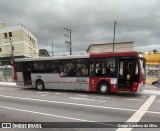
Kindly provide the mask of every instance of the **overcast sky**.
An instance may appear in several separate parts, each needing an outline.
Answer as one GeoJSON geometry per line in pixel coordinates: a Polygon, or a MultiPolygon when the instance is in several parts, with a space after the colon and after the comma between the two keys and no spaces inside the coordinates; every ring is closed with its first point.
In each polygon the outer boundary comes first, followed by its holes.
{"type": "Polygon", "coordinates": [[[33,34],[37,37],[38,41],[39,48],[45,48],[51,53],[51,44],[53,40],[55,55],[70,53],[69,52],[64,42],[68,39],[63,35],[68,32],[64,31],[64,27],[72,30],[73,55],[74,54],[84,53],[90,44],[99,43],[113,42],[113,33],[114,21],[117,21],[115,42],[119,42],[134,41],[135,49],[139,51],[144,51],[156,49],[160,50],[160,0],[0,0],[0,21],[4,22],[8,25],[15,25],[21,23],[33,34]]]}

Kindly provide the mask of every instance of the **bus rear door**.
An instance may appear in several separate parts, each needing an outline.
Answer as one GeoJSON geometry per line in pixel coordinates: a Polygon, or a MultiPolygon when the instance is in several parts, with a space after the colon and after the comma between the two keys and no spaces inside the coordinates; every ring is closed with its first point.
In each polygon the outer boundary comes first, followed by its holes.
{"type": "Polygon", "coordinates": [[[25,62],[22,64],[23,68],[23,73],[24,83],[25,87],[27,85],[32,85],[31,78],[31,66],[29,62],[25,62]]]}

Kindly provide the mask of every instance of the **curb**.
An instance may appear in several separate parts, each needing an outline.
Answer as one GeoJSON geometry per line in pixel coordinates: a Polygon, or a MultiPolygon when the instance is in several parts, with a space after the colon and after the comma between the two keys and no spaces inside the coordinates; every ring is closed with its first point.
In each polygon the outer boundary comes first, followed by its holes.
{"type": "Polygon", "coordinates": [[[14,82],[0,82],[0,85],[7,85],[16,86],[16,83],[14,82]]]}

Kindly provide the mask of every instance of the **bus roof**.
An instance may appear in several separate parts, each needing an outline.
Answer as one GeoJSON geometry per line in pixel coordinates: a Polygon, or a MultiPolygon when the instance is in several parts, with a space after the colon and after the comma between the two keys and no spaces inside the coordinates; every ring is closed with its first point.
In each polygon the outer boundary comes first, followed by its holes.
{"type": "Polygon", "coordinates": [[[15,59],[15,62],[19,62],[32,61],[38,61],[51,60],[56,60],[67,59],[71,59],[84,58],[89,58],[89,54],[84,54],[86,55],[73,55],[63,56],[59,56],[45,57],[31,58],[19,58],[15,59]]]}
{"type": "Polygon", "coordinates": [[[99,53],[95,54],[97,53],[92,54],[76,55],[60,56],[45,57],[31,58],[19,58],[15,59],[15,62],[19,62],[32,61],[38,61],[53,60],[58,60],[67,59],[71,59],[86,58],[96,58],[111,57],[116,57],[120,56],[118,57],[124,57],[122,56],[127,57],[133,56],[134,57],[138,57],[140,53],[135,51],[131,51],[129,52],[109,52],[99,53]]]}
{"type": "Polygon", "coordinates": [[[142,53],[135,51],[131,51],[127,52],[107,52],[96,54],[90,54],[90,58],[97,58],[110,57],[139,57],[139,54],[143,54],[142,53]]]}

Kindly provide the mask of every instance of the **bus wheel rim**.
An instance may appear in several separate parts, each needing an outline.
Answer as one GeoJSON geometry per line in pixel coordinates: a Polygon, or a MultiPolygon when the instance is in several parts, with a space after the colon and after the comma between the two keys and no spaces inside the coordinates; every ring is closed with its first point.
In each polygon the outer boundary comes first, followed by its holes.
{"type": "Polygon", "coordinates": [[[104,92],[107,90],[107,87],[104,85],[101,86],[101,91],[104,92]]]}
{"type": "Polygon", "coordinates": [[[43,87],[41,83],[38,83],[38,89],[42,89],[43,87]]]}

